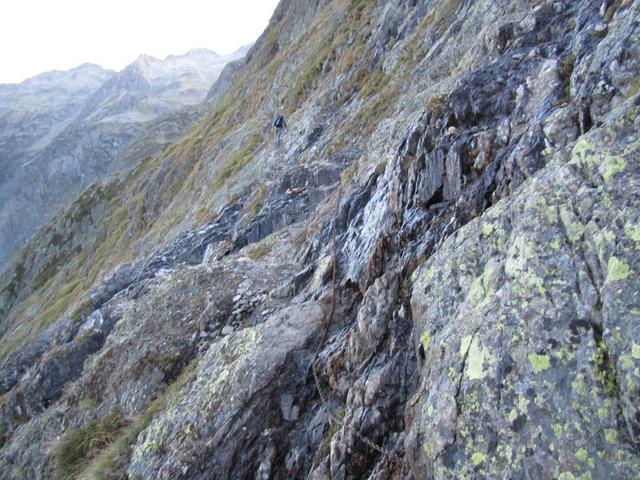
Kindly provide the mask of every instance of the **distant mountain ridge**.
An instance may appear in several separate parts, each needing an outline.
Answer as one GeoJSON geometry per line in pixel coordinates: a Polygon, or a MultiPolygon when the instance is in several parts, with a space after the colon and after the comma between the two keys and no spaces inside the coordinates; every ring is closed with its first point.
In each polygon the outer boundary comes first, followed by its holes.
{"type": "Polygon", "coordinates": [[[150,154],[166,146],[190,125],[211,87],[227,63],[243,55],[248,50],[244,47],[236,52],[223,56],[206,49],[193,49],[182,55],[170,55],[162,60],[143,54],[119,73],[87,63],[67,71],[54,71],[43,73],[17,84],[0,84],[0,270],[4,269],[7,259],[62,207],[89,184],[121,169],[134,166],[116,160],[131,157],[127,155],[128,148],[135,143],[138,150],[141,143],[134,140],[142,135],[151,148],[145,148],[150,154]],[[158,130],[157,138],[147,130],[160,116],[174,114],[173,120],[159,122],[166,128],[158,130]]]}

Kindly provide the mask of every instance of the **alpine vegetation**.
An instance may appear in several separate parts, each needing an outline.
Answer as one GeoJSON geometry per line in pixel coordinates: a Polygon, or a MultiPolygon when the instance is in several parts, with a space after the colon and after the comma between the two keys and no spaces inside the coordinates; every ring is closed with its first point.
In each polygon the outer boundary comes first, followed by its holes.
{"type": "MultiPolygon", "coordinates": [[[[404,0],[281,0],[263,34],[241,60],[229,63],[207,93],[162,141],[163,116],[143,124],[124,150],[104,144],[118,174],[93,178],[12,256],[0,280],[0,471],[5,479],[481,479],[634,479],[640,468],[640,1],[404,0]]],[[[109,115],[139,115],[109,108],[109,115]]],[[[150,94],[149,102],[164,98],[160,91],[150,94]]]]}

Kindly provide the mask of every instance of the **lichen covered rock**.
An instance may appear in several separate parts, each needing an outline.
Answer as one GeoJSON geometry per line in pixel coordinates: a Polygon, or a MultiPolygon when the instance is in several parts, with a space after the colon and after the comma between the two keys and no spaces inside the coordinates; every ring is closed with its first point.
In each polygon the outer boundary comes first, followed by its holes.
{"type": "MultiPolygon", "coordinates": [[[[310,359],[313,345],[309,343],[319,335],[325,314],[320,304],[310,303],[285,309],[257,327],[245,329],[225,338],[211,347],[201,359],[192,384],[185,388],[176,402],[154,421],[140,438],[134,450],[129,473],[147,478],[170,479],[184,478],[243,477],[260,467],[255,461],[269,445],[282,443],[288,434],[279,427],[282,417],[280,405],[281,395],[303,381],[306,375],[306,362],[310,359]]],[[[304,397],[295,399],[295,403],[304,401],[304,397]]]]}
{"type": "Polygon", "coordinates": [[[447,239],[437,253],[416,271],[411,302],[417,337],[421,337],[424,354],[420,386],[408,411],[411,421],[407,443],[415,477],[528,478],[634,478],[640,466],[638,455],[640,381],[638,289],[638,245],[634,233],[640,210],[640,121],[638,99],[610,117],[604,126],[579,139],[574,146],[552,160],[544,170],[521,187],[509,201],[503,201],[447,239]]]}
{"type": "Polygon", "coordinates": [[[363,0],[282,0],[265,34],[212,92],[210,111],[181,141],[119,181],[91,189],[28,246],[0,282],[0,408],[4,433],[0,470],[9,479],[52,478],[70,469],[60,452],[91,429],[117,417],[108,440],[73,461],[78,478],[298,478],[327,479],[470,478],[557,479],[634,478],[638,470],[640,354],[638,284],[640,230],[639,169],[639,2],[544,1],[533,7],[525,0],[458,2],[363,0]],[[291,126],[276,149],[266,131],[281,104],[291,126]]]}

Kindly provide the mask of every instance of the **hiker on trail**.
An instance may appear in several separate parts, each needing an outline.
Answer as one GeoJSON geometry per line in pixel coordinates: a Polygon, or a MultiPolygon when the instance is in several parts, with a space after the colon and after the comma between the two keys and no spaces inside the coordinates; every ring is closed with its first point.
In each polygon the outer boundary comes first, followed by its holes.
{"type": "Polygon", "coordinates": [[[276,133],[275,136],[275,146],[278,147],[280,143],[281,135],[282,137],[283,130],[287,128],[287,126],[282,113],[279,113],[276,118],[273,124],[276,133]]]}

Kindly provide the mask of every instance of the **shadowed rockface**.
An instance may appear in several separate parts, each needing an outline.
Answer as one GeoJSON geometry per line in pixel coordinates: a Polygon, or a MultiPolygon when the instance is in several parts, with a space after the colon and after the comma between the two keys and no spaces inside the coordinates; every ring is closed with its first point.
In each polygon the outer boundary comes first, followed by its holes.
{"type": "Polygon", "coordinates": [[[115,478],[176,479],[267,478],[504,478],[523,479],[632,478],[640,468],[640,343],[638,297],[640,190],[639,2],[545,2],[533,7],[527,2],[325,1],[283,0],[264,34],[249,52],[245,64],[232,66],[211,94],[212,110],[178,143],[119,183],[89,190],[85,210],[73,204],[16,259],[0,304],[4,359],[0,367],[3,444],[0,465],[7,478],[115,478]],[[80,433],[89,439],[114,411],[123,421],[112,427],[111,440],[70,460],[62,454],[80,433]],[[291,125],[280,148],[274,148],[266,130],[281,103],[291,125]],[[66,259],[45,275],[41,247],[62,231],[68,232],[51,251],[66,259]],[[90,220],[98,232],[88,236],[81,226],[90,220]],[[64,302],[60,312],[47,321],[57,302],[64,302]]]}

